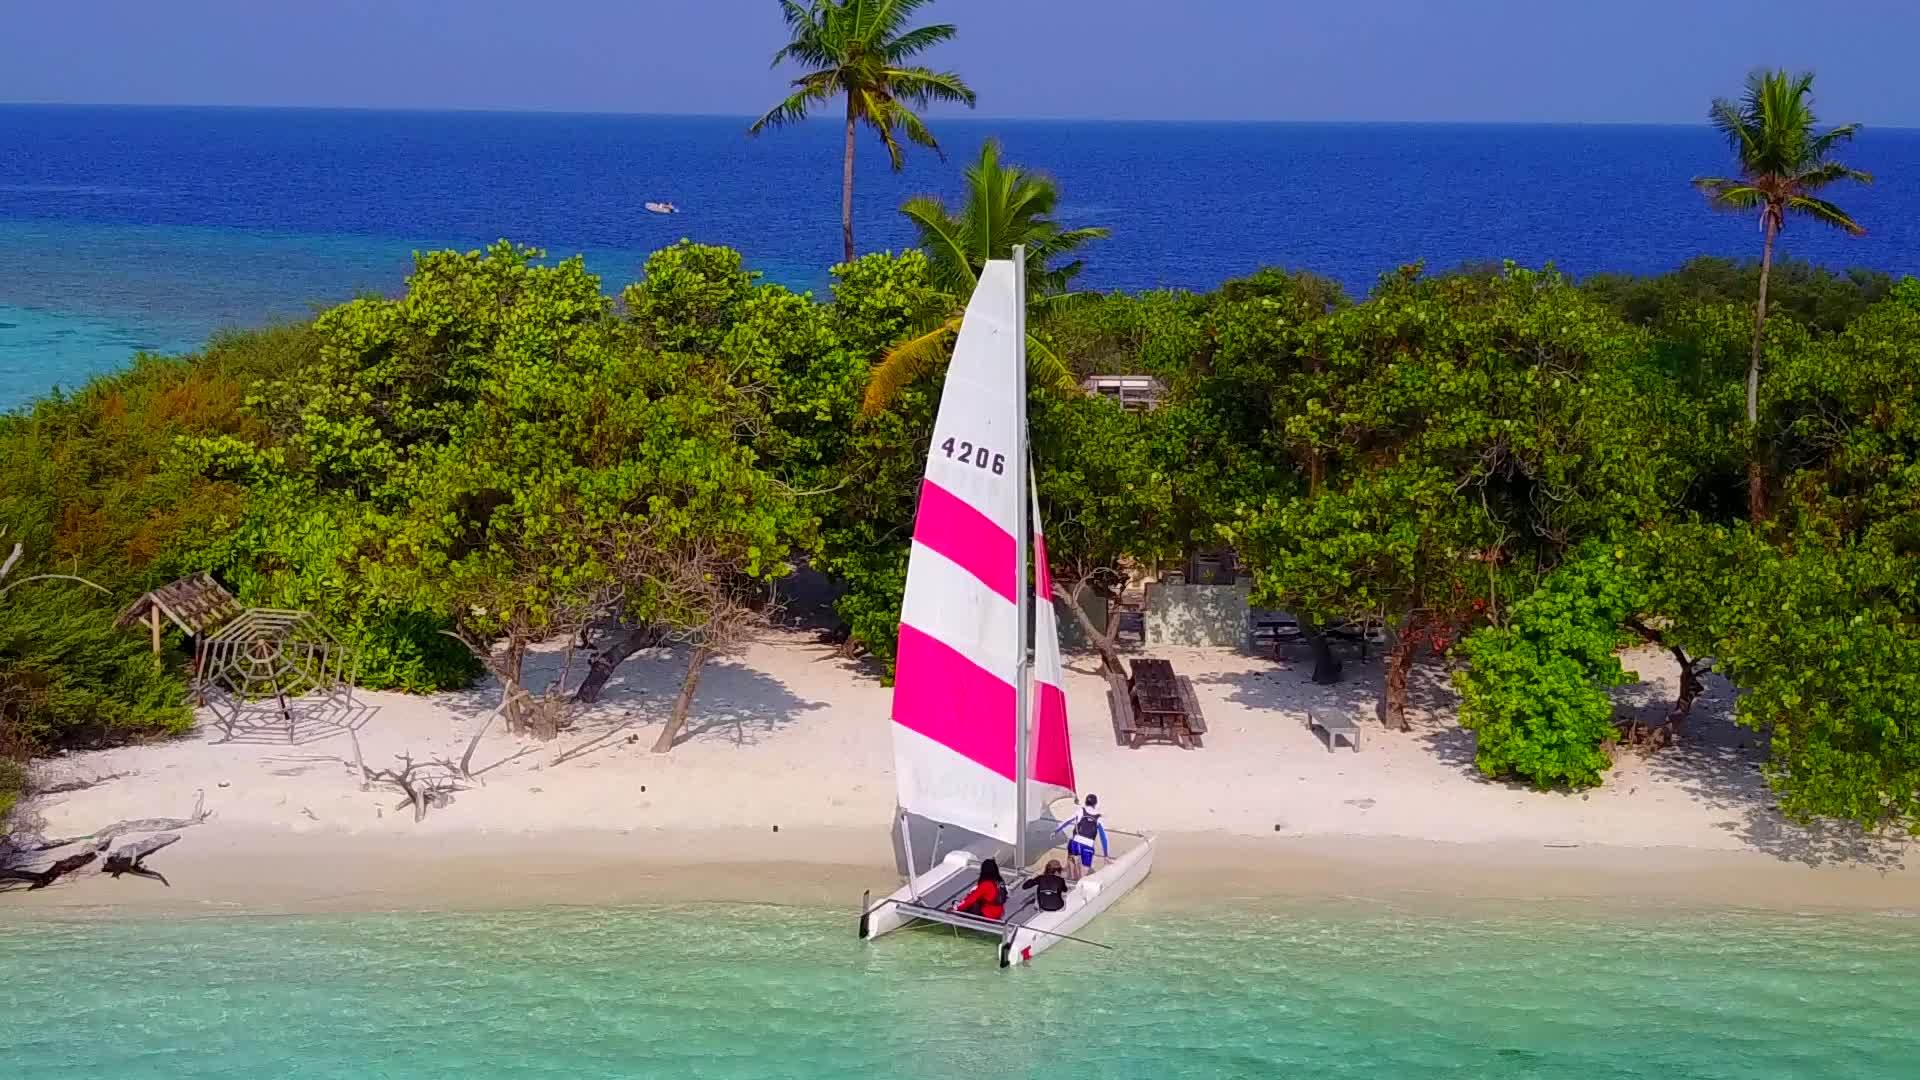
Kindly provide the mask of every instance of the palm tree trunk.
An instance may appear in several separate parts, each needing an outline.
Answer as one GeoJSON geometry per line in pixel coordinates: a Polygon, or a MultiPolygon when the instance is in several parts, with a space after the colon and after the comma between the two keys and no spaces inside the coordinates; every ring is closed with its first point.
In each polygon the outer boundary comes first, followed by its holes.
{"type": "Polygon", "coordinates": [[[1755,315],[1755,325],[1746,389],[1746,413],[1749,426],[1749,461],[1747,465],[1750,520],[1759,521],[1765,517],[1765,475],[1762,463],[1757,411],[1758,388],[1763,349],[1768,290],[1773,248],[1778,229],[1776,219],[1770,210],[1764,211],[1763,250],[1755,315]]]}
{"type": "Polygon", "coordinates": [[[842,214],[844,254],[845,261],[851,263],[855,257],[853,221],[853,199],[856,125],[857,117],[853,98],[849,95],[847,105],[843,169],[842,214]]]}

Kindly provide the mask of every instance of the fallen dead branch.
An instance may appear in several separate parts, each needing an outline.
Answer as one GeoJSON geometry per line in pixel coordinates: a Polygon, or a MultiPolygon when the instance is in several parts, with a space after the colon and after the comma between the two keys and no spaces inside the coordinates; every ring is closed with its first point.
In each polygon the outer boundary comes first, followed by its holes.
{"type": "Polygon", "coordinates": [[[92,863],[98,856],[98,852],[89,850],[70,855],[41,870],[27,870],[15,868],[0,867],[0,881],[26,882],[28,892],[47,887],[63,876],[70,874],[92,863]]]}
{"type": "Polygon", "coordinates": [[[403,799],[395,805],[395,810],[412,806],[416,823],[423,820],[429,807],[443,807],[450,801],[453,793],[464,789],[458,782],[460,766],[444,760],[414,762],[410,754],[396,755],[400,767],[376,770],[363,767],[363,775],[368,783],[390,784],[404,795],[403,799]]]}
{"type": "Polygon", "coordinates": [[[109,854],[103,862],[101,871],[117,879],[123,874],[154,879],[169,887],[170,883],[158,872],[145,867],[142,861],[148,856],[178,841],[181,837],[172,833],[163,833],[122,847],[109,854]]]}
{"type": "Polygon", "coordinates": [[[33,789],[33,795],[61,794],[82,791],[105,783],[135,775],[135,771],[128,771],[102,774],[88,778],[79,778],[61,781],[33,789]]]}
{"type": "Polygon", "coordinates": [[[212,812],[204,808],[204,788],[197,793],[194,812],[188,818],[155,818],[128,820],[114,823],[92,833],[52,840],[41,840],[24,850],[44,852],[91,840],[96,842],[96,848],[104,847],[107,840],[126,834],[170,831],[190,827],[208,820],[212,812]]]}
{"type": "Polygon", "coordinates": [[[0,837],[0,887],[24,882],[28,891],[49,887],[99,862],[99,872],[118,878],[124,874],[153,879],[170,886],[165,876],[143,864],[147,857],[181,839],[174,831],[202,823],[212,815],[204,806],[204,790],[198,793],[193,814],[185,818],[152,818],[121,821],[84,835],[49,840],[41,837],[0,837]],[[46,853],[85,843],[85,849],[64,855],[43,868],[26,865],[46,853]],[[138,833],[157,833],[110,850],[116,837],[138,833]]]}

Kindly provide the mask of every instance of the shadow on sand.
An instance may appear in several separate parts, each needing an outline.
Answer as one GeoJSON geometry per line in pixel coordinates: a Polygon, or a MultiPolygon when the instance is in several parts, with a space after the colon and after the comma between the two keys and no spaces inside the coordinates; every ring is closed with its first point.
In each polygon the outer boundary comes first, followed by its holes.
{"type": "MultiPolygon", "coordinates": [[[[573,761],[633,739],[651,744],[668,718],[686,673],[687,650],[665,647],[638,653],[616,670],[596,704],[577,706],[564,737],[573,761]]],[[[684,727],[675,741],[675,747],[703,741],[729,741],[739,746],[751,745],[775,731],[800,721],[806,713],[826,708],[826,703],[799,698],[783,683],[731,657],[717,657],[706,662],[684,727]]],[[[472,689],[447,696],[451,708],[475,724],[494,711],[500,701],[500,684],[490,677],[472,689]]],[[[522,669],[523,685],[542,689],[560,680],[567,661],[561,649],[528,654],[522,669]]],[[[584,671],[585,660],[577,655],[567,685],[576,684],[584,671]]]]}
{"type": "MultiPolygon", "coordinates": [[[[1716,825],[1753,850],[1805,866],[1861,865],[1883,870],[1903,869],[1905,845],[1901,839],[1868,833],[1850,823],[1829,820],[1803,824],[1784,818],[1761,770],[1767,754],[1765,737],[1732,722],[1736,692],[1723,678],[1708,675],[1707,688],[1673,746],[1654,751],[1617,747],[1616,762],[1626,763],[1630,755],[1641,757],[1647,777],[1671,786],[1726,817],[1716,825]]],[[[1225,689],[1230,701],[1249,709],[1345,713],[1360,725],[1363,740],[1408,737],[1417,739],[1438,759],[1475,782],[1525,788],[1484,777],[1474,765],[1475,736],[1457,724],[1458,698],[1450,683],[1448,664],[1429,656],[1417,663],[1409,681],[1409,735],[1386,730],[1377,719],[1385,674],[1377,654],[1364,663],[1347,656],[1343,682],[1330,686],[1315,686],[1309,679],[1310,659],[1283,653],[1283,662],[1264,669],[1199,676],[1196,682],[1225,689]]],[[[1645,724],[1659,724],[1671,704],[1672,688],[1656,678],[1622,688],[1613,694],[1617,716],[1636,715],[1645,724]]]]}
{"type": "MultiPolygon", "coordinates": [[[[1812,867],[1851,864],[1893,871],[1904,867],[1904,843],[1894,838],[1868,833],[1852,823],[1828,820],[1800,823],[1789,821],[1782,813],[1761,769],[1767,757],[1766,736],[1733,723],[1737,691],[1724,679],[1710,674],[1705,680],[1706,688],[1673,746],[1650,752],[1619,750],[1616,754],[1643,753],[1647,776],[1675,786],[1708,807],[1731,816],[1716,826],[1740,838],[1748,847],[1782,860],[1812,867]]],[[[1642,683],[1624,688],[1615,695],[1618,712],[1635,714],[1643,723],[1659,723],[1672,701],[1658,683],[1642,683]]]]}

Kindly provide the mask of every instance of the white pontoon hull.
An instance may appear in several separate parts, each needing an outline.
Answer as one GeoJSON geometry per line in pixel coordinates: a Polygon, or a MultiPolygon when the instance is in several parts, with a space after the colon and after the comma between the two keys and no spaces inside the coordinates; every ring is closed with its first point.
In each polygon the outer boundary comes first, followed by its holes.
{"type": "Polygon", "coordinates": [[[863,913],[860,937],[871,939],[901,928],[914,922],[918,919],[901,906],[938,893],[942,885],[957,873],[972,873],[979,860],[964,850],[952,852],[943,860],[916,877],[879,903],[863,913]]]}
{"type": "Polygon", "coordinates": [[[973,853],[957,851],[862,913],[859,936],[869,940],[924,919],[950,923],[965,929],[1000,935],[998,957],[1001,967],[1030,962],[1034,957],[1062,941],[1078,935],[1078,931],[1117,902],[1148,876],[1153,863],[1154,838],[1142,836],[1136,845],[1073,885],[1066,895],[1064,908],[1050,913],[1029,908],[1015,916],[1016,922],[1000,923],[949,914],[947,905],[973,885],[979,861],[973,853]]]}
{"type": "Polygon", "coordinates": [[[1146,836],[1134,847],[1075,884],[1065,895],[1065,907],[1058,911],[1038,913],[1014,930],[1009,940],[1002,944],[1001,966],[1030,962],[1033,957],[1065,939],[1061,935],[1073,935],[1137,886],[1151,871],[1154,853],[1154,838],[1146,836]]]}

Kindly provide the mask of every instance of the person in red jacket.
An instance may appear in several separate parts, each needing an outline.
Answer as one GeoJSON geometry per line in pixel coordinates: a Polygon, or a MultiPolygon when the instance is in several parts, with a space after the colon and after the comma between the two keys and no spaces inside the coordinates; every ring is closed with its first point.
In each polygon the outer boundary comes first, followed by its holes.
{"type": "Polygon", "coordinates": [[[982,861],[978,883],[955,907],[955,912],[975,915],[982,918],[997,921],[1003,918],[1008,893],[995,859],[989,858],[982,861]]]}

